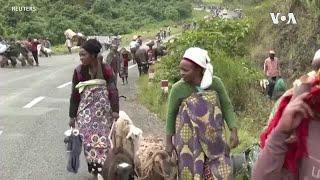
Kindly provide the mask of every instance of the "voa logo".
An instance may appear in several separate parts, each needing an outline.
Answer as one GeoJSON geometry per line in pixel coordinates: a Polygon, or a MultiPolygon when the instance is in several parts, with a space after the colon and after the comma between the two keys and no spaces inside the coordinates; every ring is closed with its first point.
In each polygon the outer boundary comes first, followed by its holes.
{"type": "Polygon", "coordinates": [[[293,13],[288,13],[287,15],[283,15],[280,13],[270,13],[270,14],[273,24],[279,24],[279,21],[285,22],[287,24],[297,24],[296,18],[295,17],[293,13]],[[280,16],[280,20],[279,18],[280,16]]]}

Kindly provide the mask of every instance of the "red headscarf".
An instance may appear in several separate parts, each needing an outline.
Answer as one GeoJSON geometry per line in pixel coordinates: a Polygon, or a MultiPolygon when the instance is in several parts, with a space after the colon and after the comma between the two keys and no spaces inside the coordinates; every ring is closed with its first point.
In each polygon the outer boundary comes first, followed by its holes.
{"type": "MultiPolygon", "coordinates": [[[[285,156],[284,168],[288,169],[290,172],[294,173],[297,179],[299,179],[298,170],[297,164],[302,158],[308,155],[307,145],[307,141],[309,126],[310,119],[304,119],[301,123],[296,130],[297,140],[296,142],[288,144],[288,150],[285,156]]],[[[290,101],[293,95],[287,95],[289,96],[283,97],[278,107],[274,116],[270,122],[266,130],[261,134],[260,139],[260,143],[262,148],[264,148],[268,137],[278,124],[282,116],[284,110],[290,101]]],[[[307,102],[315,113],[320,113],[320,94],[319,77],[312,81],[312,87],[310,92],[307,98],[307,102]]]]}

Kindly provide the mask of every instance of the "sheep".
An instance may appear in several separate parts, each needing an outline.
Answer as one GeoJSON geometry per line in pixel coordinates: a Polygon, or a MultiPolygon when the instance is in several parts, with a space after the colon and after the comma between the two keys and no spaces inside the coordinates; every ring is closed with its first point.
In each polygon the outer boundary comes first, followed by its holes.
{"type": "Polygon", "coordinates": [[[173,180],[177,174],[177,159],[173,158],[166,152],[164,147],[162,138],[148,137],[143,139],[137,153],[137,157],[135,160],[135,166],[138,177],[142,180],[173,180]]]}

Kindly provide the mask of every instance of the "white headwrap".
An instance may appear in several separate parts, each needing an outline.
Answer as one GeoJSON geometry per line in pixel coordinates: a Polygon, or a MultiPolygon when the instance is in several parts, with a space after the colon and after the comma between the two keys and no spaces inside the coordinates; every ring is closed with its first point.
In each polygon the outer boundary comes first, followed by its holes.
{"type": "Polygon", "coordinates": [[[190,60],[195,63],[201,67],[205,69],[205,71],[201,81],[200,88],[202,89],[206,89],[210,87],[212,83],[213,73],[213,67],[211,63],[209,62],[211,61],[210,59],[207,51],[203,49],[196,47],[191,47],[186,50],[183,56],[183,58],[189,59],[190,60]]]}
{"type": "Polygon", "coordinates": [[[318,50],[317,50],[314,56],[313,60],[315,60],[320,59],[320,49],[318,50]]]}

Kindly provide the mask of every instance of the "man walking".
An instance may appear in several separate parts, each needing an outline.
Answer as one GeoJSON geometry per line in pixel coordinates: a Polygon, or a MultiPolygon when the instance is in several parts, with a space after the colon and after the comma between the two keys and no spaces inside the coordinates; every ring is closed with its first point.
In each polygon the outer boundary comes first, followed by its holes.
{"type": "Polygon", "coordinates": [[[36,63],[36,66],[39,66],[38,56],[38,52],[37,47],[39,43],[40,45],[40,43],[37,39],[33,39],[33,40],[30,38],[28,38],[28,43],[29,43],[28,45],[29,49],[31,52],[36,63]]]}
{"type": "Polygon", "coordinates": [[[133,64],[134,64],[136,63],[135,58],[135,53],[137,49],[138,49],[140,45],[137,41],[138,36],[137,38],[136,34],[134,37],[133,35],[133,38],[129,45],[130,50],[131,54],[131,55],[133,58],[133,64]]]}
{"type": "Polygon", "coordinates": [[[264,67],[264,72],[267,77],[269,82],[268,91],[268,95],[270,99],[272,98],[274,87],[276,81],[278,76],[280,76],[280,68],[279,64],[278,59],[279,58],[275,57],[275,51],[271,50],[269,52],[269,56],[266,60],[265,58],[264,67]]]}
{"type": "Polygon", "coordinates": [[[115,78],[116,86],[117,84],[117,79],[120,69],[120,53],[118,51],[118,46],[116,44],[112,44],[110,49],[110,53],[107,55],[106,59],[106,63],[110,65],[114,72],[116,80],[115,78]]]}
{"type": "Polygon", "coordinates": [[[139,76],[140,76],[144,73],[145,74],[149,73],[148,72],[149,67],[148,62],[148,57],[147,50],[140,46],[137,50],[135,54],[135,59],[137,63],[139,72],[139,76]]]}
{"type": "Polygon", "coordinates": [[[71,53],[71,51],[72,43],[70,38],[67,38],[65,44],[68,49],[69,53],[70,55],[71,53]]]}

